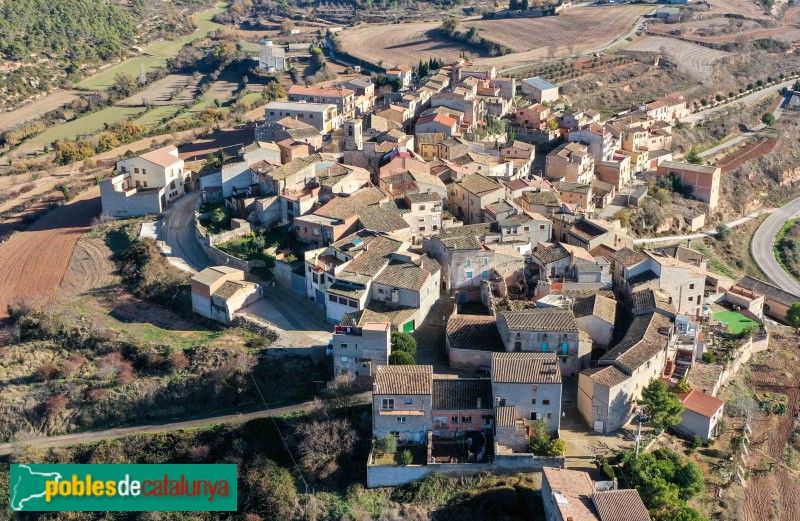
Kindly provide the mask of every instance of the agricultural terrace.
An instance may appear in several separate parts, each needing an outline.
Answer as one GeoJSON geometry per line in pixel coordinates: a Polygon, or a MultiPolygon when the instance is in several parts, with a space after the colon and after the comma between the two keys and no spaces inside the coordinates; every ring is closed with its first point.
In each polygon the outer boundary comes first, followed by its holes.
{"type": "Polygon", "coordinates": [[[215,8],[198,13],[194,18],[197,29],[191,34],[177,40],[171,40],[158,42],[145,47],[142,52],[143,56],[126,60],[80,82],[76,86],[80,88],[102,90],[110,88],[113,84],[114,78],[117,74],[126,73],[138,77],[143,67],[146,72],[165,65],[168,58],[175,56],[183,46],[207,35],[223,26],[212,21],[213,17],[227,8],[227,3],[218,3],[215,8]]]}
{"type": "MultiPolygon", "coordinates": [[[[595,51],[604,48],[629,32],[641,16],[653,10],[652,6],[626,5],[625,6],[581,7],[566,10],[554,17],[483,20],[472,20],[461,24],[462,29],[476,27],[480,36],[508,47],[517,52],[505,56],[493,57],[484,56],[476,59],[477,63],[489,64],[501,67],[519,65],[548,56],[549,48],[555,47],[557,56],[595,51]]],[[[392,25],[367,25],[351,30],[340,32],[338,36],[344,51],[363,60],[388,66],[400,64],[415,64],[421,59],[438,58],[447,62],[454,61],[465,51],[475,56],[479,55],[476,49],[444,38],[438,31],[441,21],[392,25]]]]}
{"type": "Polygon", "coordinates": [[[674,38],[651,36],[645,36],[626,48],[626,50],[633,51],[660,53],[663,49],[671,61],[683,72],[700,77],[707,77],[713,72],[714,64],[719,60],[731,54],[674,38]]]}

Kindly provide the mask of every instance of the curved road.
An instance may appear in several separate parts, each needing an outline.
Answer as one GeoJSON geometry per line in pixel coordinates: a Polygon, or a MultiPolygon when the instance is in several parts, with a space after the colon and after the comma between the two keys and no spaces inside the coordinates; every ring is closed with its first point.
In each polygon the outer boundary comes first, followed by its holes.
{"type": "Polygon", "coordinates": [[[791,275],[786,272],[776,258],[774,250],[774,245],[778,232],[787,221],[800,216],[800,196],[774,212],[761,224],[754,234],[751,247],[753,256],[757,264],[767,277],[778,287],[800,297],[800,284],[791,275]]]}
{"type": "Polygon", "coordinates": [[[194,210],[200,194],[199,190],[181,198],[165,212],[161,221],[158,236],[166,244],[165,255],[173,265],[184,271],[195,273],[213,264],[199,245],[194,235],[194,210]]]}

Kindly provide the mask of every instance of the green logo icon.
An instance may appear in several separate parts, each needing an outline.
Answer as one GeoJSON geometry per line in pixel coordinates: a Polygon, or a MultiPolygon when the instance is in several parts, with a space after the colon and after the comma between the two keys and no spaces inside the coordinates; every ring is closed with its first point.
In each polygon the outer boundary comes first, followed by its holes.
{"type": "Polygon", "coordinates": [[[12,464],[10,468],[10,507],[12,511],[235,511],[237,507],[237,466],[232,464],[185,465],[167,464],[121,464],[117,465],[43,464],[12,464]]]}

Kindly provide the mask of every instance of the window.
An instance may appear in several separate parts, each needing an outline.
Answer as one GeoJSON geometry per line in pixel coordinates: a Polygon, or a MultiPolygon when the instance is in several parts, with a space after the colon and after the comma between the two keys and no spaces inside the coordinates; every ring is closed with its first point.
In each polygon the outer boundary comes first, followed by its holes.
{"type": "Polygon", "coordinates": [[[304,117],[304,114],[298,114],[298,118],[300,119],[304,119],[305,115],[304,117]]]}
{"type": "Polygon", "coordinates": [[[548,342],[542,342],[541,346],[542,350],[542,352],[547,352],[548,348],[548,342]]]}
{"type": "Polygon", "coordinates": [[[388,399],[382,399],[381,405],[381,409],[392,410],[395,408],[394,398],[390,398],[388,399]]]}
{"type": "Polygon", "coordinates": [[[334,295],[329,294],[329,301],[332,302],[336,303],[338,302],[338,298],[334,295]]]}
{"type": "Polygon", "coordinates": [[[481,276],[482,276],[483,279],[487,279],[489,276],[489,272],[487,271],[483,271],[481,276]]]}
{"type": "Polygon", "coordinates": [[[404,399],[404,404],[406,405],[410,405],[413,403],[413,399],[409,397],[405,398],[404,399]]]}
{"type": "Polygon", "coordinates": [[[488,263],[488,258],[485,258],[481,259],[481,265],[486,266],[488,263]]]}
{"type": "Polygon", "coordinates": [[[540,231],[544,231],[546,228],[546,226],[544,225],[539,225],[539,229],[540,231]]]}
{"type": "Polygon", "coordinates": [[[567,342],[563,342],[562,345],[562,355],[568,355],[569,349],[569,347],[567,342]]]}
{"type": "Polygon", "coordinates": [[[530,227],[528,226],[526,226],[522,229],[526,232],[530,231],[530,227]]]}
{"type": "Polygon", "coordinates": [[[346,343],[340,343],[340,347],[343,349],[346,349],[348,346],[348,344],[346,343]]]}
{"type": "Polygon", "coordinates": [[[312,270],[312,269],[309,265],[307,268],[307,270],[310,274],[312,270]]]}
{"type": "Polygon", "coordinates": [[[515,350],[520,351],[522,347],[522,343],[520,341],[516,341],[515,344],[515,350]]]}
{"type": "Polygon", "coordinates": [[[687,301],[688,300],[690,302],[694,302],[694,297],[688,297],[687,301]]]}
{"type": "Polygon", "coordinates": [[[381,288],[379,288],[378,291],[379,294],[383,294],[384,292],[385,291],[381,288]]]}
{"type": "Polygon", "coordinates": [[[424,222],[425,220],[425,218],[423,217],[419,217],[418,220],[418,222],[424,222]]]}
{"type": "Polygon", "coordinates": [[[425,205],[420,205],[419,209],[421,210],[425,210],[425,205]]]}
{"type": "Polygon", "coordinates": [[[542,402],[543,405],[548,405],[550,404],[550,400],[548,399],[544,399],[542,402]]]}
{"type": "Polygon", "coordinates": [[[333,283],[333,281],[332,277],[328,276],[330,277],[327,277],[327,282],[330,283],[328,284],[333,283]]]}
{"type": "Polygon", "coordinates": [[[319,282],[319,278],[317,274],[315,272],[312,276],[313,281],[315,284],[319,282]]]}
{"type": "Polygon", "coordinates": [[[404,416],[398,416],[397,419],[397,423],[405,423],[406,421],[406,417],[404,416]]]}
{"type": "Polygon", "coordinates": [[[274,116],[275,114],[275,112],[274,111],[270,111],[270,116],[274,116]]]}
{"type": "Polygon", "coordinates": [[[137,174],[139,173],[139,168],[134,168],[134,173],[138,173],[137,174]]]}
{"type": "Polygon", "coordinates": [[[468,278],[472,278],[473,276],[473,272],[471,271],[467,271],[465,274],[466,277],[468,278]]]}
{"type": "Polygon", "coordinates": [[[536,412],[531,412],[530,419],[534,421],[540,419],[540,414],[536,412]]]}
{"type": "Polygon", "coordinates": [[[423,231],[424,232],[426,228],[425,226],[419,226],[419,231],[423,231]]]}
{"type": "Polygon", "coordinates": [[[551,420],[552,418],[552,413],[548,412],[547,415],[547,420],[551,420]]]}
{"type": "Polygon", "coordinates": [[[458,423],[458,416],[452,416],[451,419],[451,423],[456,424],[458,423]]]}
{"type": "Polygon", "coordinates": [[[472,417],[470,416],[463,416],[462,419],[462,423],[471,423],[472,421],[472,417]]]}
{"type": "Polygon", "coordinates": [[[312,114],[310,114],[309,117],[309,119],[314,119],[314,115],[312,114]]]}
{"type": "Polygon", "coordinates": [[[340,358],[341,363],[342,362],[346,362],[348,361],[348,357],[344,356],[340,358]]]}
{"type": "Polygon", "coordinates": [[[348,303],[349,307],[358,308],[358,304],[359,305],[357,301],[349,300],[348,303]]]}
{"type": "Polygon", "coordinates": [[[691,290],[695,288],[695,284],[694,283],[690,283],[689,285],[689,289],[691,290]]]}
{"type": "Polygon", "coordinates": [[[471,265],[471,260],[469,259],[467,259],[465,265],[468,267],[472,266],[471,265]]]}
{"type": "Polygon", "coordinates": [[[531,387],[531,392],[536,393],[538,389],[538,385],[537,384],[533,384],[531,387]]]}
{"type": "Polygon", "coordinates": [[[531,404],[534,405],[538,404],[537,403],[537,398],[536,400],[535,398],[531,400],[531,404]]]}
{"type": "Polygon", "coordinates": [[[144,167],[142,170],[142,174],[146,175],[146,170],[144,167]]]}

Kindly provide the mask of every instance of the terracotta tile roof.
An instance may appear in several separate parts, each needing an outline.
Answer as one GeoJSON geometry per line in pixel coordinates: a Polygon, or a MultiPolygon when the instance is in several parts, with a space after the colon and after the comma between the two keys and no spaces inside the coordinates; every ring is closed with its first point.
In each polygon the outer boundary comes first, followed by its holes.
{"type": "Polygon", "coordinates": [[[389,255],[399,250],[402,246],[402,242],[380,236],[378,236],[368,243],[368,248],[363,251],[357,256],[345,267],[343,271],[372,277],[378,274],[389,262],[389,255]]]}
{"type": "Polygon", "coordinates": [[[611,257],[616,251],[615,249],[606,245],[602,244],[589,251],[590,255],[594,257],[601,257],[611,261],[611,257]]]}
{"type": "Polygon", "coordinates": [[[435,114],[423,115],[417,121],[416,125],[420,125],[433,122],[439,123],[448,127],[452,127],[457,124],[457,120],[454,118],[445,114],[437,113],[435,114]]]}
{"type": "Polygon", "coordinates": [[[764,295],[768,299],[790,307],[794,303],[800,301],[800,297],[773,285],[746,275],[737,285],[744,288],[764,295]]]}
{"type": "Polygon", "coordinates": [[[288,92],[288,96],[296,95],[307,96],[330,97],[344,98],[355,94],[356,93],[352,90],[344,88],[334,87],[306,86],[300,85],[292,85],[288,92]]]}
{"type": "Polygon", "coordinates": [[[591,498],[595,491],[593,482],[586,472],[548,467],[543,467],[543,481],[546,480],[554,497],[545,497],[542,501],[550,502],[559,510],[561,519],[576,521],[597,521],[597,517],[593,511],[591,498]]]}
{"type": "Polygon", "coordinates": [[[334,198],[324,205],[313,212],[314,214],[332,218],[343,219],[357,214],[362,209],[368,205],[372,205],[378,203],[386,198],[386,194],[376,187],[370,186],[359,190],[346,197],[340,196],[334,198]]]}
{"type": "Polygon", "coordinates": [[[418,265],[412,262],[405,262],[391,261],[381,273],[374,279],[374,283],[386,285],[402,289],[406,289],[414,291],[419,291],[431,275],[429,271],[418,265]]]}
{"type": "Polygon", "coordinates": [[[573,312],[576,318],[580,318],[593,315],[598,317],[614,325],[616,314],[616,301],[600,295],[596,294],[586,298],[578,300],[573,307],[573,312]]]}
{"type": "Polygon", "coordinates": [[[600,358],[600,362],[613,363],[626,372],[630,374],[665,348],[667,344],[667,333],[671,328],[671,324],[668,318],[658,313],[635,316],[622,341],[615,346],[600,358]]]}
{"type": "Polygon", "coordinates": [[[501,406],[496,407],[495,411],[496,427],[514,427],[516,422],[515,408],[512,406],[501,406]]]}
{"type": "Polygon", "coordinates": [[[598,224],[597,224],[585,219],[580,219],[574,223],[569,232],[571,234],[587,242],[608,232],[608,229],[604,228],[598,224]]]}
{"type": "Polygon", "coordinates": [[[456,184],[465,190],[471,193],[479,196],[497,190],[502,190],[502,186],[494,181],[480,174],[473,174],[464,177],[461,181],[456,182],[456,184]]]}
{"type": "Polygon", "coordinates": [[[374,395],[431,395],[433,389],[432,366],[428,365],[383,365],[376,368],[374,395]]]}
{"type": "Polygon", "coordinates": [[[459,315],[448,318],[446,329],[447,342],[450,348],[499,352],[503,352],[505,348],[497,327],[495,316],[459,315]]]}
{"type": "Polygon", "coordinates": [[[514,207],[505,200],[500,200],[500,201],[486,205],[484,208],[488,211],[494,215],[502,212],[506,212],[514,209],[514,207]]]}
{"type": "Polygon", "coordinates": [[[483,248],[481,241],[474,236],[441,236],[440,239],[444,246],[449,250],[479,250],[483,248]]]}
{"type": "Polygon", "coordinates": [[[689,392],[679,394],[682,402],[686,409],[709,418],[715,415],[724,405],[724,401],[711,395],[692,388],[689,392]]]}
{"type": "Polygon", "coordinates": [[[493,401],[491,385],[491,380],[486,378],[480,379],[433,379],[433,399],[432,408],[440,410],[457,410],[480,409],[492,410],[493,406],[493,401]]]}
{"type": "Polygon", "coordinates": [[[357,212],[362,226],[366,229],[379,232],[386,232],[388,233],[409,228],[409,224],[404,220],[400,212],[394,207],[375,204],[363,207],[357,212]]]}
{"type": "Polygon", "coordinates": [[[570,257],[569,252],[559,244],[556,244],[552,246],[543,248],[539,248],[535,251],[531,253],[532,257],[539,261],[544,266],[570,257]]]}
{"type": "Polygon", "coordinates": [[[629,376],[625,373],[619,370],[616,366],[610,365],[606,365],[584,370],[581,374],[588,375],[594,383],[604,386],[604,387],[611,388],[624,382],[629,376]]]}
{"type": "Polygon", "coordinates": [[[613,490],[598,492],[592,497],[594,505],[599,515],[600,521],[652,521],[649,513],[636,489],[625,489],[621,490],[613,490]]]}
{"type": "Polygon", "coordinates": [[[540,353],[504,352],[504,353],[492,353],[491,364],[492,381],[498,383],[545,384],[561,384],[561,376],[558,358],[555,353],[540,353]]]}
{"type": "Polygon", "coordinates": [[[169,145],[141,155],[139,157],[157,165],[164,167],[168,167],[178,162],[184,162],[177,155],[177,148],[173,145],[169,145]]]}
{"type": "Polygon", "coordinates": [[[643,261],[647,260],[647,256],[640,251],[633,250],[627,247],[623,247],[612,254],[610,258],[627,268],[631,267],[643,261]]]}
{"type": "Polygon", "coordinates": [[[555,308],[537,308],[527,310],[512,312],[505,311],[498,313],[498,320],[506,323],[508,329],[513,330],[552,332],[578,332],[578,327],[572,312],[568,310],[555,308]]]}

